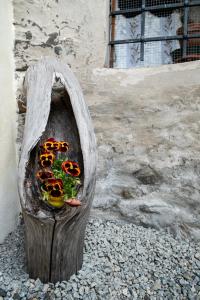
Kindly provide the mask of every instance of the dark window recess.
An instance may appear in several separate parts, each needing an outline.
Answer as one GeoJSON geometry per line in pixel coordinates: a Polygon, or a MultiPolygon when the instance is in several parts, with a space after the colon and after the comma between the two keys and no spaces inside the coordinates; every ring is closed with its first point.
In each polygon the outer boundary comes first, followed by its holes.
{"type": "Polygon", "coordinates": [[[110,0],[110,40],[109,44],[110,50],[110,67],[119,68],[126,68],[176,63],[191,61],[200,59],[200,0],[147,0],[110,0]]]}

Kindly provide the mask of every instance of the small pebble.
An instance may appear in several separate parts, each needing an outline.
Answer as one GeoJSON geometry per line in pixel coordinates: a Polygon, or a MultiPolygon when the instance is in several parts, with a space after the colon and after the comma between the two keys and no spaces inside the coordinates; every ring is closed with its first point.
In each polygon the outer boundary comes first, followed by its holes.
{"type": "Polygon", "coordinates": [[[86,230],[83,263],[82,270],[79,271],[77,275],[73,275],[68,281],[59,282],[55,284],[47,283],[43,284],[40,279],[34,280],[29,278],[25,271],[24,234],[23,224],[19,226],[16,231],[10,234],[3,244],[0,245],[0,300],[55,300],[60,299],[74,300],[78,299],[85,300],[106,300],[143,299],[147,300],[168,299],[183,299],[200,300],[200,243],[185,239],[183,240],[174,238],[173,236],[163,231],[156,231],[155,229],[139,227],[133,224],[122,222],[119,220],[109,221],[98,219],[90,219],[86,230]]]}
{"type": "Polygon", "coordinates": [[[4,289],[0,288],[0,296],[4,297],[8,294],[7,293],[4,289]]]}

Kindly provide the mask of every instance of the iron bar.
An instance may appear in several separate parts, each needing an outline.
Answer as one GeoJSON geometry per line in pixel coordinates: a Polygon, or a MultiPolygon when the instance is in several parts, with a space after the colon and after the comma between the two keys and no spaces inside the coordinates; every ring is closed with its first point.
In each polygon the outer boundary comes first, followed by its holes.
{"type": "Polygon", "coordinates": [[[146,38],[139,38],[133,39],[119,40],[111,41],[110,40],[109,45],[122,44],[134,43],[147,42],[159,41],[174,40],[180,40],[187,39],[200,38],[200,34],[188,34],[185,36],[181,35],[167,36],[156,37],[146,38]]]}
{"type": "MultiPolygon", "coordinates": [[[[115,36],[115,17],[114,19],[111,15],[109,18],[110,18],[110,40],[113,40],[115,36]]],[[[115,52],[114,45],[111,45],[110,50],[110,65],[113,69],[114,65],[114,56],[115,52]]],[[[110,10],[114,10],[112,9],[115,8],[116,4],[116,0],[111,0],[110,3],[110,10]]]]}
{"type": "Polygon", "coordinates": [[[188,24],[188,12],[189,14],[188,0],[184,0],[184,14],[183,29],[183,38],[184,36],[183,43],[183,58],[185,58],[187,54],[187,40],[188,24]]]}
{"type": "MultiPolygon", "coordinates": [[[[144,39],[145,29],[145,0],[142,0],[142,7],[141,22],[141,39],[144,39]]],[[[144,61],[144,43],[143,40],[140,44],[140,61],[144,61]]]]}
{"type": "MultiPolygon", "coordinates": [[[[189,0],[183,0],[182,3],[175,3],[158,5],[148,6],[145,5],[146,0],[142,0],[142,4],[141,7],[129,9],[117,10],[116,6],[111,5],[110,9],[110,13],[109,15],[111,19],[115,21],[115,16],[119,15],[123,15],[128,18],[132,15],[136,15],[141,14],[141,21],[140,28],[141,30],[140,37],[136,38],[129,39],[115,40],[115,32],[114,28],[115,28],[116,24],[114,24],[112,20],[111,25],[111,27],[114,27],[111,31],[109,45],[111,50],[112,56],[112,61],[113,63],[115,49],[115,45],[131,44],[138,43],[140,44],[140,61],[144,61],[145,53],[144,54],[145,48],[145,43],[151,42],[170,41],[176,40],[180,41],[180,47],[182,55],[181,54],[182,59],[187,58],[187,53],[190,49],[189,50],[188,40],[191,39],[200,38],[200,32],[193,34],[188,34],[189,11],[190,7],[200,7],[200,0],[191,1],[189,0]],[[159,36],[153,37],[145,37],[145,24],[146,12],[158,13],[162,13],[162,11],[164,16],[165,11],[174,9],[180,9],[183,11],[182,30],[181,35],[163,36],[157,37],[159,36]]],[[[109,0],[112,2],[117,0],[109,0]]]]}

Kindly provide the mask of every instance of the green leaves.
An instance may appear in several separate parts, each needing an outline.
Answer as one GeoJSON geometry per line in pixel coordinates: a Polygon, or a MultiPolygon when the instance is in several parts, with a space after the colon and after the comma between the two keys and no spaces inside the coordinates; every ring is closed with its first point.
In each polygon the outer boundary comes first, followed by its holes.
{"type": "Polygon", "coordinates": [[[78,178],[73,177],[65,173],[61,168],[62,163],[67,160],[67,158],[65,159],[56,159],[52,167],[52,170],[56,179],[62,179],[63,183],[64,191],[66,198],[72,198],[76,196],[78,191],[77,190],[80,185],[80,179],[78,178]]]}
{"type": "Polygon", "coordinates": [[[55,159],[52,167],[53,173],[54,171],[55,170],[59,170],[57,171],[61,170],[61,166],[64,161],[68,159],[67,158],[65,159],[55,159]]]}
{"type": "Polygon", "coordinates": [[[42,189],[42,195],[43,201],[48,202],[49,198],[49,193],[46,191],[42,189]]]}

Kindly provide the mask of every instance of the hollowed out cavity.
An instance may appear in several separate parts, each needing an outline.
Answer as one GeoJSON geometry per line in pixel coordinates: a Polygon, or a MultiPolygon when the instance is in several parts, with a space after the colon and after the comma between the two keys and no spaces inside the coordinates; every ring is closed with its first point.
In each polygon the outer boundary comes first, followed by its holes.
{"type": "Polygon", "coordinates": [[[81,150],[79,134],[75,118],[71,104],[70,98],[65,88],[59,83],[55,83],[52,89],[50,114],[49,116],[45,131],[42,136],[39,142],[36,146],[31,152],[29,161],[26,172],[25,188],[26,196],[26,205],[32,212],[40,210],[45,210],[50,212],[51,208],[46,205],[42,200],[40,188],[37,181],[36,177],[36,173],[40,168],[38,163],[39,159],[38,154],[39,150],[39,146],[43,144],[48,138],[54,138],[58,141],[66,141],[69,143],[70,147],[66,155],[69,160],[76,161],[79,165],[81,169],[81,179],[82,185],[84,178],[84,170],[82,152],[81,150]]]}

